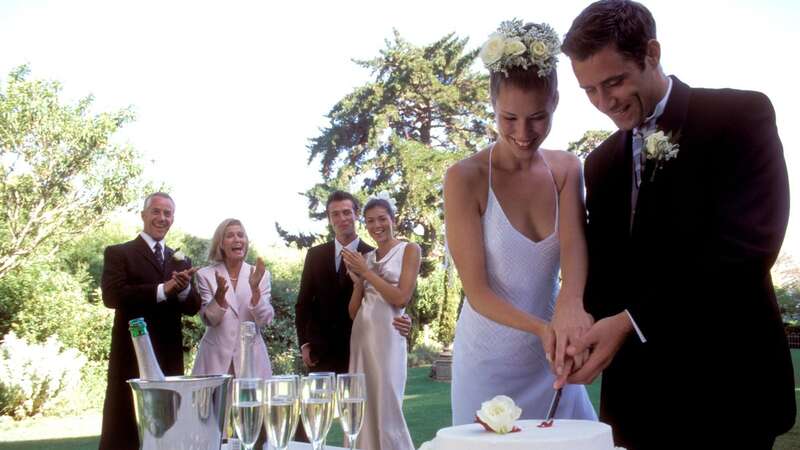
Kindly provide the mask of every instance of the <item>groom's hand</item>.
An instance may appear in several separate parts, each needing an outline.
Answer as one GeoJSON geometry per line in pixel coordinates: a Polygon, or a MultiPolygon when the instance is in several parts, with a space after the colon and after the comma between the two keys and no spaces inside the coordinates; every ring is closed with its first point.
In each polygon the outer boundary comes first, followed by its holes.
{"type": "Polygon", "coordinates": [[[314,367],[318,361],[312,358],[311,353],[311,344],[306,344],[301,347],[302,360],[303,359],[305,365],[310,368],[314,367]]]}
{"type": "Polygon", "coordinates": [[[407,338],[410,332],[412,324],[411,318],[406,314],[398,317],[393,318],[393,324],[394,328],[398,331],[400,335],[407,338]]]}
{"type": "Polygon", "coordinates": [[[581,297],[571,298],[558,295],[555,310],[550,326],[553,337],[551,342],[543,342],[551,367],[561,383],[565,382],[567,377],[572,371],[581,368],[584,362],[589,356],[588,351],[577,353],[573,355],[567,355],[566,350],[569,345],[577,341],[593,326],[594,318],[584,311],[581,297]]]}
{"type": "Polygon", "coordinates": [[[582,368],[569,375],[566,382],[577,384],[590,384],[611,362],[627,336],[634,329],[627,314],[624,310],[622,313],[603,319],[595,323],[592,328],[573,344],[566,349],[569,356],[581,353],[588,349],[592,350],[589,357],[582,368]]]}

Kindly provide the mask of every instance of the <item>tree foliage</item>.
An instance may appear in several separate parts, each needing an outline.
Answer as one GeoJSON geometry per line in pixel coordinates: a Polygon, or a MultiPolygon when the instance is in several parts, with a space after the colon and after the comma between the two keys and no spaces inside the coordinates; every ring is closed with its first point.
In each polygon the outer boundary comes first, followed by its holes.
{"type": "Polygon", "coordinates": [[[612,134],[612,132],[605,130],[587,130],[579,140],[568,143],[567,151],[576,154],[581,160],[585,160],[588,154],[612,134]]]}
{"type": "MultiPolygon", "coordinates": [[[[363,199],[380,191],[388,191],[398,204],[398,233],[422,245],[424,261],[423,274],[430,272],[443,258],[442,180],[446,167],[487,144],[486,130],[492,116],[488,105],[488,78],[471,69],[478,50],[466,50],[467,40],[449,34],[429,45],[415,46],[406,41],[395,30],[393,38],[375,59],[354,62],[371,71],[373,79],[347,95],[334,106],[328,115],[331,123],[311,140],[309,147],[309,164],[318,161],[323,181],[306,192],[312,220],[325,220],[324,200],[333,189],[350,190],[363,199]]],[[[289,234],[278,226],[279,230],[287,241],[303,246],[311,245],[318,236],[289,234]]]]}
{"type": "Polygon", "coordinates": [[[90,111],[94,97],[87,96],[72,104],[63,103],[59,96],[62,87],[56,81],[28,80],[29,70],[25,65],[11,71],[4,87],[0,89],[0,197],[4,206],[0,213],[0,278],[44,247],[54,252],[61,243],[103,222],[111,211],[141,198],[144,187],[141,181],[142,168],[137,153],[129,146],[118,145],[111,142],[111,136],[134,117],[130,109],[94,114],[90,111]]]}
{"type": "MultiPolygon", "coordinates": [[[[372,79],[345,96],[328,112],[329,124],[309,143],[309,165],[318,162],[323,182],[312,187],[304,194],[308,200],[310,218],[325,221],[324,201],[335,188],[350,191],[362,200],[385,190],[397,201],[397,233],[422,247],[421,277],[417,297],[420,303],[409,307],[416,329],[437,319],[443,324],[438,335],[452,340],[452,325],[455,319],[452,298],[460,296],[460,292],[448,291],[447,286],[453,286],[453,272],[444,270],[443,178],[446,168],[488,144],[488,129],[492,119],[488,93],[488,78],[472,69],[478,49],[467,50],[467,39],[448,34],[430,45],[416,46],[404,40],[396,30],[375,59],[354,62],[371,72],[372,79]]],[[[289,243],[302,247],[313,245],[322,237],[311,234],[293,235],[276,224],[279,234],[289,243]]]]}

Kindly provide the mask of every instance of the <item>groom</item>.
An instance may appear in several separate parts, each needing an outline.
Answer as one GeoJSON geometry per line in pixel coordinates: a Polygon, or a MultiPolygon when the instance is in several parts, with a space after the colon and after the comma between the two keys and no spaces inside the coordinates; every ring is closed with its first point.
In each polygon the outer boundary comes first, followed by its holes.
{"type": "Polygon", "coordinates": [[[600,417],[613,427],[616,444],[631,450],[658,448],[721,448],[770,449],[776,436],[792,428],[796,408],[792,365],[770,275],[787,226],[789,198],[787,173],[772,106],[766,95],[750,91],[691,88],[674,76],[666,77],[660,65],[661,50],[653,17],[642,4],[625,0],[601,0],[590,5],[574,20],[561,49],[571,60],[576,79],[594,106],[612,119],[619,129],[587,157],[585,168],[587,191],[589,266],[585,305],[598,321],[567,353],[575,355],[589,347],[592,355],[582,368],[569,376],[569,383],[589,383],[603,370],[600,417]]]}

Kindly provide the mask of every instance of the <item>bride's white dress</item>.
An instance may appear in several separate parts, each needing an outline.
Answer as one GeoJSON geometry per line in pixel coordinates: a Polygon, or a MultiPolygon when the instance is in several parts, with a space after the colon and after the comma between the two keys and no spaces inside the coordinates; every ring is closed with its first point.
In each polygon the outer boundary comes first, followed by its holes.
{"type": "MultiPolygon", "coordinates": [[[[407,373],[407,359],[406,340],[392,325],[393,319],[405,311],[386,302],[374,286],[366,281],[363,301],[353,323],[351,338],[349,372],[365,372],[367,392],[367,399],[362,428],[356,443],[357,449],[372,450],[414,450],[413,443],[403,415],[402,406],[407,373]]],[[[391,285],[397,286],[401,275],[403,257],[407,243],[402,241],[389,250],[381,259],[377,259],[377,250],[366,255],[368,267],[391,285]]]]}
{"type": "MultiPolygon", "coordinates": [[[[511,397],[522,410],[522,419],[544,419],[554,393],[552,386],[554,379],[538,337],[497,323],[476,312],[465,298],[457,324],[453,354],[453,367],[451,393],[453,425],[472,423],[483,402],[501,394],[511,397]]],[[[560,249],[558,233],[558,194],[553,179],[553,190],[556,197],[556,213],[555,232],[538,242],[532,241],[513,227],[504,212],[492,189],[491,148],[490,150],[488,202],[482,220],[487,273],[490,286],[496,294],[520,309],[548,321],[552,318],[559,285],[560,249]]],[[[583,385],[566,385],[563,390],[556,418],[598,420],[583,385]]]]}

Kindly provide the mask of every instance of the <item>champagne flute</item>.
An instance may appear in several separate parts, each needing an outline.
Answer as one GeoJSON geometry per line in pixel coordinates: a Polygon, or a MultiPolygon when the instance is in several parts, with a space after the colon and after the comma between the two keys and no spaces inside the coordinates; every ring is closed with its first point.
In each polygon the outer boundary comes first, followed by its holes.
{"type": "Polygon", "coordinates": [[[266,406],[265,419],[268,441],[277,450],[285,450],[294,434],[298,423],[300,406],[299,399],[299,377],[295,375],[274,376],[266,381],[266,406]]]}
{"type": "Polygon", "coordinates": [[[264,380],[252,378],[239,378],[233,380],[233,400],[232,404],[233,418],[234,425],[241,444],[248,450],[252,450],[254,446],[262,427],[264,410],[263,406],[264,400],[264,380]]]}
{"type": "Polygon", "coordinates": [[[313,450],[320,450],[323,446],[326,437],[332,423],[334,406],[334,386],[329,375],[309,375],[301,379],[301,418],[313,450]]]}
{"type": "Polygon", "coordinates": [[[356,440],[362,426],[366,400],[367,396],[365,377],[364,373],[353,373],[351,374],[339,374],[337,377],[337,384],[336,388],[337,396],[337,405],[339,413],[340,422],[343,432],[347,439],[351,450],[355,450],[356,440]]]}
{"type": "MultiPolygon", "coordinates": [[[[330,382],[333,390],[335,390],[336,386],[336,378],[337,374],[334,372],[309,372],[307,376],[326,376],[330,378],[330,382]]],[[[333,409],[333,419],[338,418],[338,409],[336,405],[337,400],[335,395],[334,397],[333,404],[334,404],[333,409]]],[[[324,444],[323,447],[324,449],[324,444]]]]}

